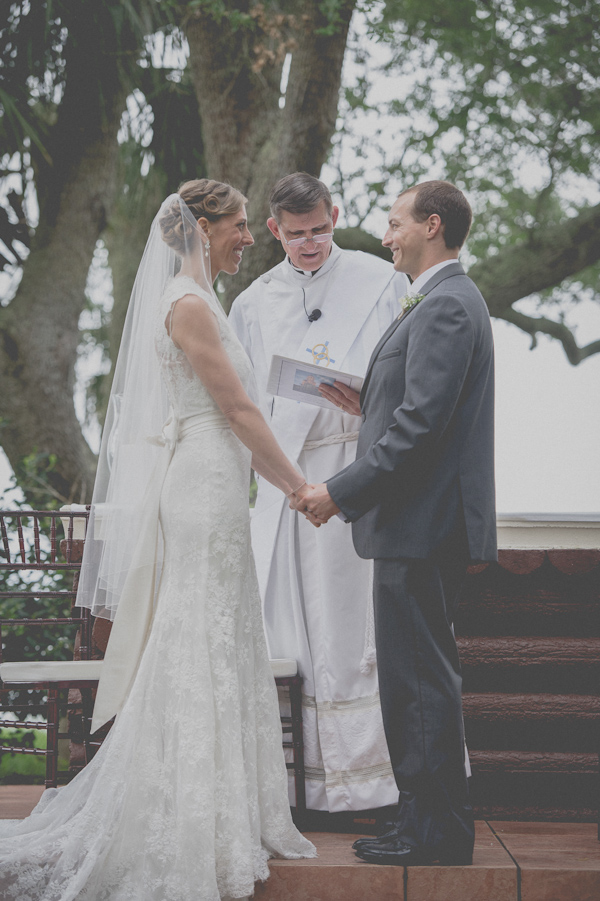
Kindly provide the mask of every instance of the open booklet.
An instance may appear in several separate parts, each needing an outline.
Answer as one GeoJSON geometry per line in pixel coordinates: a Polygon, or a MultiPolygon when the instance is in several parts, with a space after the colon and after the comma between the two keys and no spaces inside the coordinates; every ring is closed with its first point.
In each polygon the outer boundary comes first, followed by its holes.
{"type": "Polygon", "coordinates": [[[267,392],[273,395],[278,395],[299,402],[307,403],[330,409],[338,408],[319,393],[319,384],[333,385],[335,381],[342,382],[359,393],[363,383],[363,378],[357,376],[286,357],[273,355],[267,383],[267,392]]]}

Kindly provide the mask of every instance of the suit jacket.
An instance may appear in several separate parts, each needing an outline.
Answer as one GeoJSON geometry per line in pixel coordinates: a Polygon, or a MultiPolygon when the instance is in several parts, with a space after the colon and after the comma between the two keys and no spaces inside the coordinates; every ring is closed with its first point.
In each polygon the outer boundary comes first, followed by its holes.
{"type": "Polygon", "coordinates": [[[471,560],[497,559],[494,471],[494,364],[492,331],[488,311],[480,292],[457,261],[436,272],[423,288],[424,299],[388,328],[372,354],[361,395],[362,423],[355,462],[327,482],[330,495],[352,525],[354,545],[359,556],[366,558],[427,558],[447,541],[466,533],[471,560]]]}

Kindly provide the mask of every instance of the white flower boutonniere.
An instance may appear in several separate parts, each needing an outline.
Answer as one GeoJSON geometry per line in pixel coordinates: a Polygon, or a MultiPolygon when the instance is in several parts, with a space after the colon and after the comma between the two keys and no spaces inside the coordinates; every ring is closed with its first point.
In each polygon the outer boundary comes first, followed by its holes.
{"type": "Polygon", "coordinates": [[[397,318],[401,318],[404,314],[414,306],[418,304],[425,296],[424,294],[417,294],[413,295],[407,294],[399,299],[402,311],[397,318]]]}

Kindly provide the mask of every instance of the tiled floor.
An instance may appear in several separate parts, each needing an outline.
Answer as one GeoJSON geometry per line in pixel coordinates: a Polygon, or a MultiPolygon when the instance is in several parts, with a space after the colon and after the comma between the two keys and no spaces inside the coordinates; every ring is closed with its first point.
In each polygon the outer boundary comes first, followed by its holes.
{"type": "MultiPolygon", "coordinates": [[[[319,852],[317,860],[271,861],[271,879],[256,888],[255,901],[600,901],[600,845],[595,824],[530,823],[481,821],[477,825],[474,860],[472,867],[417,867],[407,868],[370,865],[357,859],[350,848],[355,836],[330,833],[309,833],[319,852]]],[[[38,800],[43,789],[36,786],[0,786],[0,818],[20,818],[26,816],[38,800]]]]}
{"type": "Polygon", "coordinates": [[[520,872],[520,901],[600,901],[600,844],[596,825],[590,824],[490,822],[495,834],[515,860],[520,872]]]}
{"type": "Polygon", "coordinates": [[[8,819],[23,818],[29,814],[40,798],[44,790],[44,786],[22,785],[9,785],[5,786],[0,786],[0,819],[8,819]]]}

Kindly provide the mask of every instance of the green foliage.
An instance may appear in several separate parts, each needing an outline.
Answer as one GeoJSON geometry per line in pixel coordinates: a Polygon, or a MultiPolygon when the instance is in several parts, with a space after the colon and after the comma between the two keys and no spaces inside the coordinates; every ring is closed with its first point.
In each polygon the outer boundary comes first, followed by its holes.
{"type": "Polygon", "coordinates": [[[19,153],[32,146],[50,163],[47,147],[49,112],[53,105],[54,78],[48,73],[54,73],[58,79],[60,70],[61,28],[59,19],[49,20],[46,4],[2,1],[0,16],[0,21],[5,23],[0,30],[0,54],[2,77],[0,92],[0,102],[2,113],[0,120],[0,145],[9,156],[19,153]]]}
{"type": "MultiPolygon", "coordinates": [[[[341,125],[330,161],[337,173],[336,189],[343,195],[348,225],[356,227],[371,219],[390,195],[427,178],[447,178],[466,190],[475,210],[475,223],[466,249],[470,264],[504,252],[531,239],[543,240],[545,231],[586,210],[600,183],[600,7],[591,0],[493,0],[483,5],[472,0],[389,0],[366,7],[367,33],[371,40],[371,55],[363,35],[352,47],[355,71],[341,101],[341,125]]],[[[563,309],[585,297],[598,299],[598,266],[592,266],[568,280],[537,295],[538,304],[563,309]]]]}
{"type": "Polygon", "coordinates": [[[343,0],[320,0],[318,7],[319,13],[325,24],[321,25],[316,29],[316,33],[320,36],[328,36],[334,34],[341,25],[343,20],[339,10],[344,6],[348,9],[348,3],[344,3],[343,0]]]}
{"type": "Polygon", "coordinates": [[[279,7],[267,1],[265,4],[258,2],[247,4],[245,9],[240,9],[239,4],[228,2],[224,0],[190,0],[187,5],[188,9],[193,13],[198,12],[211,17],[217,24],[227,20],[227,27],[234,32],[253,26],[253,16],[251,10],[258,8],[262,9],[266,7],[270,12],[279,7]]]}
{"type": "MultiPolygon", "coordinates": [[[[0,784],[24,784],[41,784],[45,778],[45,758],[40,755],[7,752],[0,752],[0,784]]],[[[0,728],[0,743],[17,747],[35,748],[46,749],[46,730],[34,729],[22,729],[0,728]]],[[[65,761],[59,763],[63,769],[65,761]]]]}
{"type": "MultiPolygon", "coordinates": [[[[66,590],[71,583],[72,578],[62,573],[43,573],[32,571],[28,573],[8,573],[0,570],[0,591],[13,593],[11,597],[0,599],[0,614],[3,619],[41,619],[51,617],[64,617],[70,615],[71,599],[39,596],[35,598],[23,598],[20,591],[66,590]]],[[[62,624],[58,626],[4,626],[2,632],[2,658],[7,661],[36,660],[66,660],[73,659],[73,646],[76,628],[62,624]],[[70,635],[66,632],[70,627],[70,635]]]]}
{"type": "MultiPolygon", "coordinates": [[[[425,70],[412,91],[402,100],[406,112],[413,118],[425,113],[428,121],[413,133],[427,165],[443,159],[450,178],[467,177],[470,189],[484,192],[494,189],[504,194],[520,183],[519,171],[522,166],[539,166],[538,206],[533,212],[538,222],[555,211],[553,190],[565,186],[564,178],[579,175],[598,179],[600,157],[600,10],[593,0],[494,0],[483,7],[472,0],[456,0],[451,5],[437,0],[389,0],[380,19],[372,24],[375,33],[391,47],[387,70],[409,77],[412,66],[425,70]]],[[[575,208],[563,202],[562,207],[573,214],[575,208]]]]}
{"type": "Polygon", "coordinates": [[[34,448],[31,453],[21,459],[14,468],[8,491],[19,487],[35,506],[35,509],[46,510],[55,509],[58,501],[63,502],[62,498],[58,497],[51,485],[48,476],[55,469],[57,462],[57,456],[52,453],[43,453],[34,448]]]}

